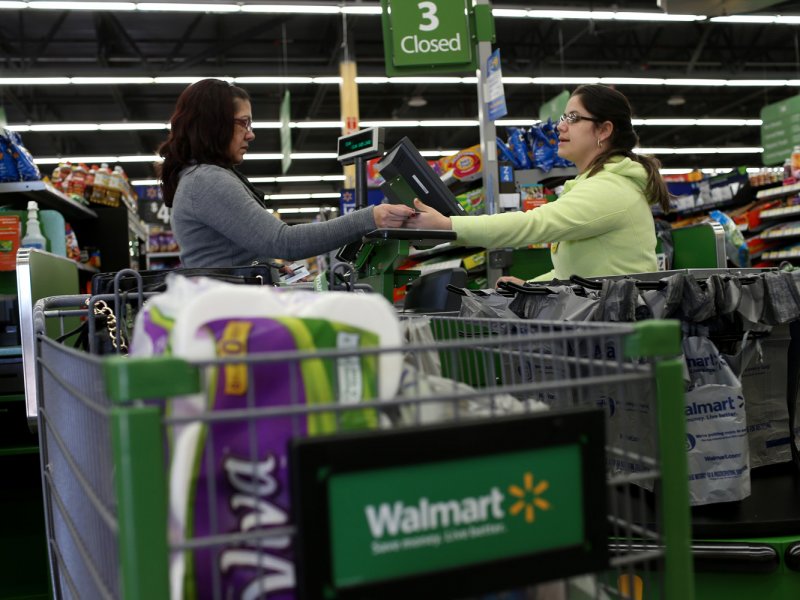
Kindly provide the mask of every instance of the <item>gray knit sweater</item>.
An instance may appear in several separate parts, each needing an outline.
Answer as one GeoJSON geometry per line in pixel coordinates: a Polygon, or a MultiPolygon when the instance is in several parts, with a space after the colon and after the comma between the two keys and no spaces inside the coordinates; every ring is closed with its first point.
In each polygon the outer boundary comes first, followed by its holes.
{"type": "Polygon", "coordinates": [[[182,264],[186,267],[210,267],[241,266],[273,259],[297,260],[330,251],[357,240],[364,234],[376,228],[372,208],[351,213],[326,222],[290,226],[271,215],[259,203],[242,181],[230,170],[212,165],[202,164],[186,168],[182,172],[173,202],[172,213],[172,227],[181,251],[182,264]]]}

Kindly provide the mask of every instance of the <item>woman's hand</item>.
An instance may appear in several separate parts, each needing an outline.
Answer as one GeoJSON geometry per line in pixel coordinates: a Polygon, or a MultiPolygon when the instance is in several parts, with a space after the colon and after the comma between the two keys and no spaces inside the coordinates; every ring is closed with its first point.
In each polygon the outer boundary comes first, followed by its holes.
{"type": "Polygon", "coordinates": [[[405,205],[399,204],[382,204],[375,206],[373,215],[377,228],[402,228],[409,218],[413,217],[414,213],[413,209],[405,205]]]}
{"type": "Polygon", "coordinates": [[[414,204],[418,212],[405,223],[404,227],[416,229],[447,230],[452,230],[451,219],[443,215],[436,210],[428,206],[418,199],[414,199],[414,204]]]}
{"type": "Polygon", "coordinates": [[[497,279],[496,286],[498,288],[500,283],[505,282],[516,284],[522,287],[526,283],[525,280],[512,276],[502,276],[497,279]]]}

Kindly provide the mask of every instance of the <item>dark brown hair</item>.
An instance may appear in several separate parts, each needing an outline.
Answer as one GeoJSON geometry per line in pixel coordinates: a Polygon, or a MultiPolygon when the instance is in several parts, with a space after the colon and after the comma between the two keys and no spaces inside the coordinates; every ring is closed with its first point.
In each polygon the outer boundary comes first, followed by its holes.
{"type": "Polygon", "coordinates": [[[629,102],[623,94],[612,88],[594,83],[593,85],[582,85],[575,89],[571,96],[577,96],[588,112],[602,122],[609,121],[613,124],[613,131],[608,140],[608,146],[589,164],[589,176],[596,174],[613,157],[622,155],[642,164],[647,171],[648,177],[645,193],[650,204],[658,204],[665,213],[669,211],[669,193],[659,171],[661,164],[656,158],[634,153],[633,149],[638,143],[638,137],[632,126],[632,110],[629,102]]]}
{"type": "Polygon", "coordinates": [[[171,206],[178,185],[179,175],[184,168],[193,164],[212,164],[228,168],[233,166],[229,154],[229,146],[233,136],[234,100],[250,101],[250,97],[245,90],[218,79],[204,79],[190,85],[180,94],[170,121],[171,129],[167,138],[158,149],[158,154],[164,158],[163,164],[156,165],[156,171],[161,181],[165,205],[171,206]]]}

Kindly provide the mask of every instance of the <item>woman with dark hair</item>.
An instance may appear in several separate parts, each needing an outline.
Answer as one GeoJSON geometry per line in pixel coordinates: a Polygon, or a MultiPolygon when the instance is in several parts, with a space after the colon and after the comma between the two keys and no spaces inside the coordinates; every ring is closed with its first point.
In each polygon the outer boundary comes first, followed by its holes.
{"type": "Polygon", "coordinates": [[[158,151],[165,161],[158,167],[166,206],[172,207],[172,227],[181,250],[181,260],[185,267],[212,267],[241,266],[277,258],[289,260],[300,259],[332,250],[359,239],[374,228],[399,227],[415,211],[407,206],[385,204],[360,210],[326,222],[289,226],[273,216],[266,209],[262,195],[237,169],[255,136],[252,130],[252,115],[250,97],[246,91],[221,80],[205,79],[191,85],[179,96],[171,121],[171,132],[158,151]]]}
{"type": "MultiPolygon", "coordinates": [[[[551,242],[551,253],[554,269],[535,280],[568,279],[572,274],[586,277],[657,271],[655,227],[650,205],[657,204],[666,212],[669,207],[669,194],[659,171],[660,164],[656,159],[633,153],[639,139],[632,127],[632,111],[626,96],[611,88],[600,85],[582,85],[572,93],[558,125],[559,138],[558,155],[576,164],[579,175],[566,183],[559,199],[528,212],[513,212],[486,216],[446,217],[416,199],[416,206],[420,212],[406,223],[405,227],[455,230],[460,244],[485,247],[520,247],[535,243],[551,242]]],[[[523,283],[519,278],[504,277],[500,279],[523,283]]]]}

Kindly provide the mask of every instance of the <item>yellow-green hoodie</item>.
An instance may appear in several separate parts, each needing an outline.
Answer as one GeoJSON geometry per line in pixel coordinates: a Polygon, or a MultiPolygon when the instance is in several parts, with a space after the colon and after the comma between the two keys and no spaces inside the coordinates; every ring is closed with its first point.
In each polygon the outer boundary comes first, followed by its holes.
{"type": "Polygon", "coordinates": [[[628,158],[617,158],[606,163],[601,171],[589,178],[586,172],[565,183],[563,194],[557,200],[530,211],[478,216],[452,217],[452,227],[458,236],[458,243],[489,248],[506,247],[523,247],[533,243],[552,242],[551,254],[554,270],[539,276],[534,280],[567,279],[574,274],[586,277],[656,271],[657,267],[655,251],[656,239],[653,218],[645,193],[647,173],[641,164],[628,158]]]}

